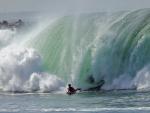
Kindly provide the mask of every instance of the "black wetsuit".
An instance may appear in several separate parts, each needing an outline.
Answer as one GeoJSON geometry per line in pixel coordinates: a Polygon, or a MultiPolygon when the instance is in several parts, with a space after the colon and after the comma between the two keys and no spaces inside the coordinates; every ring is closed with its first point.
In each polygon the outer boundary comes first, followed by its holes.
{"type": "Polygon", "coordinates": [[[68,90],[67,94],[71,94],[69,95],[76,93],[76,89],[72,88],[74,87],[69,87],[68,90]]]}

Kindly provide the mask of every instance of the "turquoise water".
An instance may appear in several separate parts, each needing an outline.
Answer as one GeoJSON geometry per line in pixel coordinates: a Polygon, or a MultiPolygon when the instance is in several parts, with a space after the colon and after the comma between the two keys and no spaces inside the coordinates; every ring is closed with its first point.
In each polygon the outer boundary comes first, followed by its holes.
{"type": "Polygon", "coordinates": [[[67,112],[72,113],[80,113],[84,112],[95,113],[149,113],[150,111],[150,97],[149,92],[140,92],[125,90],[127,91],[117,91],[97,92],[86,92],[73,95],[70,96],[65,94],[61,93],[33,94],[19,94],[1,93],[0,96],[0,112],[7,113],[7,112],[16,113],[44,113],[48,113],[46,112],[52,113],[59,112],[63,113],[67,112]]]}
{"type": "Polygon", "coordinates": [[[150,87],[149,78],[146,77],[149,72],[150,68],[150,54],[149,50],[150,46],[150,9],[141,9],[141,10],[122,12],[106,13],[92,13],[80,14],[64,16],[58,18],[49,24],[38,33],[38,35],[33,38],[30,38],[25,44],[25,46],[33,48],[37,50],[42,57],[43,65],[44,70],[57,76],[63,80],[66,84],[70,82],[78,87],[87,88],[92,87],[97,85],[101,79],[105,79],[105,84],[103,88],[107,90],[108,89],[146,89],[150,87]],[[94,82],[89,82],[89,77],[93,77],[94,82]]]}

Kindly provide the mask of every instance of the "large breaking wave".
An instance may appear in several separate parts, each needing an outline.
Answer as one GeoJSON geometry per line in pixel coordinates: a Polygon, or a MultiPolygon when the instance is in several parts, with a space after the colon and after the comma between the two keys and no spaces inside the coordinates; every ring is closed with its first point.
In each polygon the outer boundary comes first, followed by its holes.
{"type": "MultiPolygon", "coordinates": [[[[150,88],[150,49],[150,9],[136,10],[138,11],[128,12],[104,13],[99,13],[79,14],[60,17],[51,22],[50,23],[46,21],[45,26],[40,29],[32,37],[27,37],[21,40],[23,42],[22,46],[13,46],[16,40],[10,43],[10,39],[7,45],[5,40],[5,46],[1,47],[0,56],[0,85],[2,90],[7,91],[39,91],[46,92],[50,91],[59,90],[63,86],[68,83],[73,83],[77,87],[86,88],[96,86],[98,85],[100,80],[104,79],[105,83],[103,89],[107,90],[112,89],[135,89],[142,90],[140,89],[149,90],[150,88]]],[[[36,32],[35,28],[31,34],[36,32]]]]}

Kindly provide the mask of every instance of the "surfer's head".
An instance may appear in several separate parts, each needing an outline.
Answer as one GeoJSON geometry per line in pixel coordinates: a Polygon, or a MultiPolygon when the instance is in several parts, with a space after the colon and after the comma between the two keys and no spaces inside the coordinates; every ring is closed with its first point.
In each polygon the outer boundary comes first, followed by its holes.
{"type": "Polygon", "coordinates": [[[71,84],[68,84],[68,87],[71,87],[71,84]]]}

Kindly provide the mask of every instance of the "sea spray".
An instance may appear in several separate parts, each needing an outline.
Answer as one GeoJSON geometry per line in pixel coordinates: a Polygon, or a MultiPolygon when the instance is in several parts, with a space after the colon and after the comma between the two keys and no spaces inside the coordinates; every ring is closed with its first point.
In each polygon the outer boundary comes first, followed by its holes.
{"type": "Polygon", "coordinates": [[[141,91],[144,90],[144,91],[146,90],[150,90],[150,64],[146,65],[145,67],[138,71],[136,76],[133,80],[132,84],[133,84],[138,88],[136,89],[141,91]]]}
{"type": "Polygon", "coordinates": [[[22,47],[15,46],[13,45],[14,46],[9,46],[5,48],[3,48],[0,52],[0,82],[1,90],[3,91],[22,92],[34,92],[32,91],[48,92],[58,90],[59,90],[59,88],[63,86],[63,82],[59,78],[54,75],[52,75],[42,71],[42,61],[41,57],[34,49],[30,49],[22,47]]]}
{"type": "Polygon", "coordinates": [[[14,42],[15,37],[17,33],[15,29],[13,30],[7,29],[4,29],[0,30],[0,47],[3,47],[9,45],[13,40],[14,42]]]}

